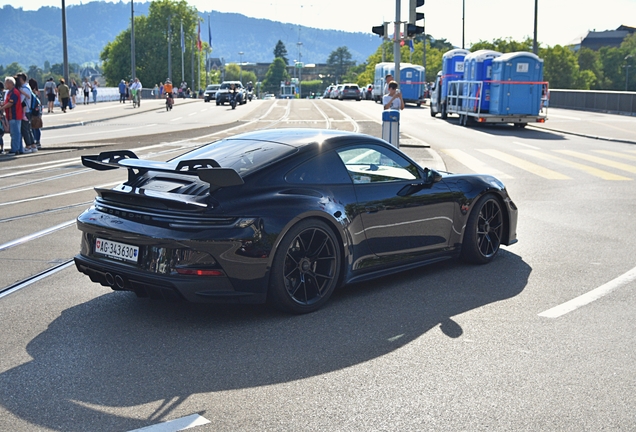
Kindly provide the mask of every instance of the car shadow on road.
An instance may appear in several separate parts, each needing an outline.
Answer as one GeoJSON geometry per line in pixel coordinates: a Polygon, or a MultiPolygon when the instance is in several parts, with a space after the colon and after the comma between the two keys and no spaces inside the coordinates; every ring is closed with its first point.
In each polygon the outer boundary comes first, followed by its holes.
{"type": "Polygon", "coordinates": [[[26,349],[32,360],[0,374],[0,404],[10,412],[33,425],[54,430],[76,431],[101,430],[131,430],[163,421],[191,395],[283,383],[328,373],[369,361],[397,350],[437,327],[448,337],[460,338],[464,330],[451,317],[517,296],[526,286],[532,268],[518,256],[503,249],[497,259],[487,266],[474,266],[452,261],[346,287],[336,292],[326,307],[312,314],[300,316],[284,315],[264,306],[227,306],[161,302],[138,299],[128,292],[112,292],[66,310],[43,332],[29,342],[26,349]],[[111,412],[136,407],[136,418],[111,412]],[[147,406],[161,405],[153,411],[147,406]]]}

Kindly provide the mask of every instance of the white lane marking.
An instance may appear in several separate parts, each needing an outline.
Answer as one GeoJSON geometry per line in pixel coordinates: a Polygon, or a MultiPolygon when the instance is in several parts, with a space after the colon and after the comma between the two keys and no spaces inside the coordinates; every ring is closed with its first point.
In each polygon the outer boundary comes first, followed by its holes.
{"type": "Polygon", "coordinates": [[[129,431],[130,432],[174,432],[183,430],[210,423],[208,419],[197,414],[192,415],[173,420],[129,431]]]}
{"type": "Polygon", "coordinates": [[[514,141],[511,143],[518,145],[526,147],[537,150],[541,150],[541,148],[527,144],[515,141],[514,141]]]}
{"type": "Polygon", "coordinates": [[[196,112],[194,112],[187,115],[190,116],[196,115],[199,113],[196,112]]]}
{"type": "Polygon", "coordinates": [[[540,313],[538,315],[542,317],[551,318],[557,318],[603,297],[616,289],[636,280],[636,267],[609,282],[591,291],[562,304],[540,313]]]}
{"type": "Polygon", "coordinates": [[[175,118],[170,120],[171,121],[176,121],[181,119],[184,117],[179,117],[175,118]]]}
{"type": "MultiPolygon", "coordinates": [[[[128,128],[109,130],[108,133],[121,132],[131,130],[152,127],[157,125],[155,124],[150,124],[146,125],[141,125],[128,128]]],[[[91,135],[95,135],[99,134],[102,135],[106,132],[102,131],[98,131],[96,132],[84,132],[77,134],[67,134],[62,137],[56,137],[58,138],[62,138],[82,136],[91,135]]]]}
{"type": "Polygon", "coordinates": [[[4,206],[23,203],[28,202],[56,197],[71,194],[83,192],[92,190],[96,188],[105,188],[114,186],[122,183],[122,180],[116,182],[83,188],[66,191],[54,194],[39,196],[8,202],[0,203],[0,206],[4,206]]]}

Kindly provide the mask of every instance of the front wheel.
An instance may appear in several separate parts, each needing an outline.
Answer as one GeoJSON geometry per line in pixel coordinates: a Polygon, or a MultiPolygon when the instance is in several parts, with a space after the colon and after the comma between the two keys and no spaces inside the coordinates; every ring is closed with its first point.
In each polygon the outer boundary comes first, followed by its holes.
{"type": "Polygon", "coordinates": [[[339,243],[334,233],[325,222],[310,219],[301,222],[291,228],[284,237],[277,250],[273,263],[270,280],[269,299],[274,306],[283,311],[298,314],[310,313],[317,310],[325,304],[337,286],[340,272],[341,254],[339,243]]]}
{"type": "Polygon", "coordinates": [[[464,239],[461,251],[461,256],[465,261],[476,264],[485,264],[493,260],[500,248],[505,223],[503,211],[499,200],[493,194],[487,194],[480,198],[475,205],[469,217],[465,230],[464,239]]]}

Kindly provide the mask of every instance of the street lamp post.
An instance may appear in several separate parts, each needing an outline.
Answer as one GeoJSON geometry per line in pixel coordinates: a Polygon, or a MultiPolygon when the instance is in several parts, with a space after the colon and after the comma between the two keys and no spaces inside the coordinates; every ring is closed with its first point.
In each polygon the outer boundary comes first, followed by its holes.
{"type": "Polygon", "coordinates": [[[538,0],[535,0],[534,21],[534,28],[533,49],[533,53],[538,56],[538,46],[537,35],[538,15],[538,0]]]}
{"type": "Polygon", "coordinates": [[[631,64],[627,64],[628,60],[633,57],[632,55],[628,55],[623,59],[627,62],[626,63],[623,67],[625,68],[626,76],[625,87],[625,91],[628,91],[628,83],[629,69],[632,65],[631,64]]]}
{"type": "Polygon", "coordinates": [[[66,21],[66,17],[65,0],[62,0],[62,27],[63,49],[63,73],[65,82],[70,84],[69,79],[69,74],[68,53],[67,42],[66,21]]]}
{"type": "Polygon", "coordinates": [[[299,98],[300,98],[302,94],[301,89],[301,74],[303,65],[302,62],[301,48],[303,44],[301,41],[297,42],[298,50],[299,65],[298,66],[298,84],[299,88],[298,92],[299,94],[299,98]]]}
{"type": "Polygon", "coordinates": [[[242,56],[244,55],[244,51],[243,53],[242,51],[238,53],[240,57],[240,61],[239,65],[240,71],[240,80],[242,84],[242,56]]]}
{"type": "Polygon", "coordinates": [[[135,1],[131,0],[131,81],[135,81],[134,80],[136,76],[135,51],[135,41],[134,18],[134,2],[135,1]]]}
{"type": "Polygon", "coordinates": [[[462,49],[465,49],[465,0],[463,0],[462,9],[462,49]]]}

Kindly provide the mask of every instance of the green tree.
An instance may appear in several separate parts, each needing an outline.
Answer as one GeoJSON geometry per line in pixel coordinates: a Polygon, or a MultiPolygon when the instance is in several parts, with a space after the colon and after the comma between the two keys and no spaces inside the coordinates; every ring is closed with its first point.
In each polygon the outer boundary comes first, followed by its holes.
{"type": "Polygon", "coordinates": [[[603,80],[601,88],[607,90],[625,90],[625,70],[624,66],[626,65],[625,57],[628,55],[626,51],[620,48],[610,47],[603,47],[599,50],[599,54],[603,68],[603,80]]]}
{"type": "Polygon", "coordinates": [[[524,41],[516,41],[511,38],[499,38],[490,42],[484,41],[480,41],[472,45],[470,49],[471,52],[483,49],[493,50],[503,53],[523,51],[532,51],[533,41],[532,39],[528,38],[524,41]]]}
{"type": "Polygon", "coordinates": [[[288,54],[285,46],[281,40],[278,40],[273,52],[274,56],[274,58],[280,58],[284,60],[285,65],[289,65],[289,61],[287,57],[288,54]]]}
{"type": "Polygon", "coordinates": [[[352,56],[347,47],[342,46],[336,49],[337,50],[332,51],[327,60],[327,64],[331,74],[336,82],[341,82],[342,77],[346,75],[350,67],[354,66],[355,62],[351,60],[352,56]]]}
{"type": "MultiPolygon", "coordinates": [[[[170,42],[173,84],[183,81],[191,82],[200,76],[204,82],[205,73],[203,62],[205,56],[199,54],[195,43],[196,37],[196,26],[199,20],[196,9],[189,6],[185,0],[157,0],[150,3],[148,16],[135,17],[135,53],[136,75],[146,87],[165,81],[168,76],[168,46],[170,42]],[[182,67],[181,62],[182,54],[180,29],[182,23],[185,42],[184,64],[184,75],[181,74],[182,67]],[[192,55],[194,51],[195,77],[192,76],[192,55]]],[[[103,63],[103,70],[108,86],[114,86],[122,79],[130,79],[131,67],[130,27],[122,32],[112,41],[105,46],[100,56],[103,63]]],[[[210,49],[204,41],[203,50],[210,49]]]]}
{"type": "Polygon", "coordinates": [[[247,71],[243,70],[242,73],[238,64],[231,63],[226,65],[225,72],[225,80],[230,81],[241,81],[245,87],[246,83],[251,81],[253,83],[257,82],[257,78],[255,73],[251,71],[247,71]]]}
{"type": "Polygon", "coordinates": [[[543,49],[540,50],[540,57],[544,59],[544,80],[549,82],[550,88],[561,89],[574,89],[581,85],[581,81],[579,75],[579,66],[575,54],[569,49],[556,44],[556,46],[543,49]]]}
{"type": "Polygon", "coordinates": [[[18,73],[23,71],[24,70],[22,66],[20,66],[17,62],[13,62],[5,67],[0,66],[0,75],[4,81],[4,77],[9,76],[14,76],[18,73]]]}
{"type": "Polygon", "coordinates": [[[282,58],[275,58],[273,62],[270,66],[263,81],[263,91],[266,93],[272,93],[276,94],[279,90],[281,81],[289,81],[289,75],[286,69],[286,64],[282,58]]]}
{"type": "Polygon", "coordinates": [[[585,72],[587,71],[594,75],[589,88],[598,89],[601,87],[603,80],[603,66],[598,52],[588,48],[582,47],[577,54],[577,60],[581,73],[585,72]]]}

